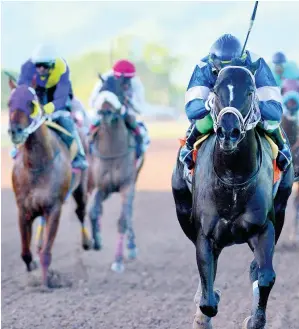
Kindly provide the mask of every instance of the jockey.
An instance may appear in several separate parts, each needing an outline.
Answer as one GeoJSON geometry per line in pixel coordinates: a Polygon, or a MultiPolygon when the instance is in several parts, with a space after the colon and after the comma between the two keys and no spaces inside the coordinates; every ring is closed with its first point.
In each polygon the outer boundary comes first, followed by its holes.
{"type": "Polygon", "coordinates": [[[284,137],[280,125],[282,114],[282,108],[280,91],[270,70],[264,59],[256,56],[248,51],[241,55],[242,48],[241,44],[237,38],[229,34],[225,34],[216,40],[212,46],[209,55],[196,65],[190,80],[185,96],[185,110],[188,118],[192,123],[187,133],[189,132],[186,142],[180,153],[180,159],[189,170],[193,168],[194,164],[192,156],[193,145],[199,137],[212,131],[213,129],[213,121],[210,112],[210,108],[207,99],[215,84],[219,72],[224,66],[232,65],[243,66],[247,68],[254,74],[261,115],[261,121],[262,127],[275,142],[279,149],[279,154],[277,158],[277,164],[280,170],[286,170],[292,159],[290,150],[286,139],[284,137]]]}
{"type": "Polygon", "coordinates": [[[281,52],[276,52],[272,57],[272,62],[270,65],[272,72],[278,86],[281,87],[282,85],[283,80],[287,79],[294,80],[299,80],[299,69],[295,62],[291,61],[287,61],[286,56],[281,52]]]}
{"type": "Polygon", "coordinates": [[[137,159],[141,156],[145,148],[149,143],[149,141],[146,128],[144,124],[136,121],[136,115],[141,114],[145,105],[144,92],[144,88],[140,78],[136,74],[136,69],[134,64],[128,60],[119,60],[113,65],[112,70],[102,75],[101,79],[96,83],[89,100],[89,105],[91,108],[95,108],[96,101],[99,93],[105,89],[114,92],[117,96],[121,104],[123,105],[124,115],[127,126],[134,134],[136,142],[136,147],[137,159]],[[126,120],[126,116],[128,119],[131,118],[130,120],[126,120]]]}
{"type": "Polygon", "coordinates": [[[282,88],[283,93],[282,94],[282,100],[284,107],[284,111],[286,116],[296,119],[299,125],[299,81],[297,80],[287,80],[287,79],[283,81],[282,88]]]}
{"type": "Polygon", "coordinates": [[[34,88],[38,97],[40,103],[43,107],[44,112],[49,115],[53,114],[52,120],[59,124],[72,134],[73,138],[77,141],[79,151],[72,163],[73,168],[84,170],[88,167],[83,146],[75,124],[70,114],[71,108],[71,102],[73,98],[72,88],[70,78],[70,71],[66,61],[57,55],[55,49],[48,45],[39,45],[33,52],[31,58],[24,63],[21,68],[21,73],[18,81],[18,85],[25,84],[34,88]],[[58,116],[54,116],[56,112],[58,116]],[[59,114],[63,111],[61,115],[59,114]]]}

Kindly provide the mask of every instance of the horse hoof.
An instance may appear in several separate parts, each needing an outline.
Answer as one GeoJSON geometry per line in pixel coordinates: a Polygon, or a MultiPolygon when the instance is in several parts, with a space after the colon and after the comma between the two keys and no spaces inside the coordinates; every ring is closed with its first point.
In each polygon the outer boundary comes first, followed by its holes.
{"type": "Polygon", "coordinates": [[[96,241],[93,246],[94,250],[97,250],[98,251],[102,249],[102,245],[100,243],[96,243],[96,241]]]}
{"type": "Polygon", "coordinates": [[[197,311],[195,315],[192,328],[195,329],[213,329],[212,327],[211,318],[203,314],[199,308],[197,308],[197,311]]]}
{"type": "Polygon", "coordinates": [[[204,305],[202,305],[201,304],[200,309],[204,315],[205,315],[211,318],[217,315],[218,311],[218,307],[216,306],[204,305]]]}
{"type": "Polygon", "coordinates": [[[134,249],[128,249],[128,254],[127,256],[129,260],[133,260],[137,258],[137,254],[138,252],[137,248],[132,248],[134,249]]]}
{"type": "Polygon", "coordinates": [[[111,266],[111,270],[117,273],[123,273],[124,271],[124,264],[121,262],[114,262],[111,266]]]}
{"type": "Polygon", "coordinates": [[[35,260],[34,260],[30,263],[29,267],[30,267],[29,271],[34,271],[34,270],[38,269],[38,262],[35,260]]]}
{"type": "Polygon", "coordinates": [[[243,323],[242,328],[243,329],[250,329],[251,316],[250,316],[246,318],[243,323]]]}
{"type": "Polygon", "coordinates": [[[86,241],[82,244],[82,248],[85,250],[88,250],[92,249],[93,246],[92,241],[88,240],[90,241],[86,241]]]}

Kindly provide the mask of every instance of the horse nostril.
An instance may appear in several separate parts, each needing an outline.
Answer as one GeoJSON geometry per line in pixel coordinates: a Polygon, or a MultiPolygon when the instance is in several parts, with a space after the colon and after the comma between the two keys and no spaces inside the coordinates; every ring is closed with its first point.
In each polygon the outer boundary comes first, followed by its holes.
{"type": "Polygon", "coordinates": [[[236,128],[234,128],[231,133],[230,137],[233,141],[234,140],[240,139],[239,138],[241,134],[240,130],[236,128]]]}
{"type": "Polygon", "coordinates": [[[223,127],[219,127],[217,130],[217,134],[218,138],[223,139],[225,138],[225,131],[223,127]]]}

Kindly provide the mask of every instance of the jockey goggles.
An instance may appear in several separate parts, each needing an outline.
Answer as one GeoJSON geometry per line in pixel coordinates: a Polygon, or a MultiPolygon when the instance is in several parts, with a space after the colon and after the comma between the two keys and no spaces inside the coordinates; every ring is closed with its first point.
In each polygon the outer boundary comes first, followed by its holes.
{"type": "Polygon", "coordinates": [[[226,66],[231,65],[240,66],[244,65],[245,62],[247,58],[247,54],[246,52],[239,58],[233,58],[230,60],[220,60],[216,55],[212,54],[211,53],[208,58],[209,64],[210,62],[217,71],[218,71],[225,67],[226,66]]]}

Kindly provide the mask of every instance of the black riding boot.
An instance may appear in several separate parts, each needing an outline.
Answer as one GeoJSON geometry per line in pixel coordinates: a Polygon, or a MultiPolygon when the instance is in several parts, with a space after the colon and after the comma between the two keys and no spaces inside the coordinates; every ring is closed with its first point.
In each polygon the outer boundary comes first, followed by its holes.
{"type": "Polygon", "coordinates": [[[187,137],[185,145],[181,148],[180,157],[180,161],[187,166],[190,171],[194,166],[193,155],[193,147],[198,138],[202,135],[197,129],[195,123],[189,127],[187,133],[187,135],[189,130],[190,132],[188,137],[187,137]]]}

